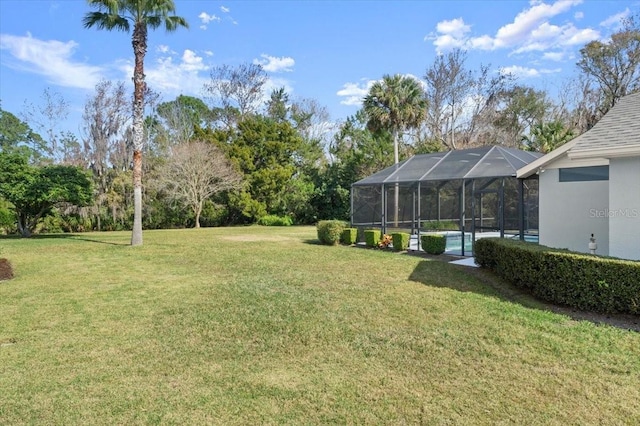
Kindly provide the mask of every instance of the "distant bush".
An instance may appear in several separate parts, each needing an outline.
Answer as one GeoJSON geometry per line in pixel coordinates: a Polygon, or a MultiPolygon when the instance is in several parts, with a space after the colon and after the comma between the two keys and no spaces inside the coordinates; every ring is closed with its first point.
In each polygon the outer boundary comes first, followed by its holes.
{"type": "Polygon", "coordinates": [[[258,225],[267,226],[289,226],[293,225],[293,219],[288,216],[266,215],[257,220],[258,225]]]}
{"type": "Polygon", "coordinates": [[[391,234],[393,247],[395,251],[403,251],[408,249],[410,240],[410,234],[401,232],[391,234]]]}
{"type": "Polygon", "coordinates": [[[323,244],[330,245],[335,245],[339,243],[343,230],[346,228],[347,224],[346,222],[338,220],[326,220],[318,222],[317,227],[317,233],[319,241],[323,244]]]}
{"type": "Polygon", "coordinates": [[[623,313],[640,314],[640,262],[629,261],[604,257],[600,257],[541,246],[533,243],[495,238],[483,238],[476,241],[474,251],[476,261],[480,266],[488,268],[515,285],[527,289],[544,300],[581,309],[606,313],[623,313]]]}
{"type": "Polygon", "coordinates": [[[446,235],[421,235],[421,246],[423,250],[427,253],[435,255],[439,255],[445,252],[446,248],[446,235]]]}
{"type": "Polygon", "coordinates": [[[377,229],[373,229],[375,230],[366,230],[364,231],[365,241],[367,247],[377,247],[379,242],[381,238],[381,231],[377,229]]]}
{"type": "Polygon", "coordinates": [[[459,226],[457,222],[451,221],[426,220],[421,223],[424,230],[431,231],[448,231],[459,230],[459,226]]]}
{"type": "Polygon", "coordinates": [[[358,232],[357,228],[345,228],[342,233],[341,236],[340,243],[348,245],[352,245],[357,243],[357,236],[358,232]]]}

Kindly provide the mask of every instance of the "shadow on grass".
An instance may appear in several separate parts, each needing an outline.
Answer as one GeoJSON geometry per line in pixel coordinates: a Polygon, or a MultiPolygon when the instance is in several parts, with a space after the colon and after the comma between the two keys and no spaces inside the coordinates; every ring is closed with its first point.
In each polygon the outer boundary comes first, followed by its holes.
{"type": "Polygon", "coordinates": [[[576,321],[587,321],[597,324],[607,324],[618,328],[640,332],[640,316],[622,314],[608,315],[578,310],[570,307],[554,305],[539,299],[527,291],[516,286],[497,276],[490,271],[480,268],[448,264],[446,260],[437,260],[429,258],[419,263],[410,274],[409,279],[432,287],[447,288],[463,292],[472,292],[478,294],[497,298],[504,301],[515,303],[527,308],[551,312],[567,316],[576,321]]]}
{"type": "Polygon", "coordinates": [[[88,238],[81,234],[73,233],[61,233],[59,234],[37,234],[26,238],[16,234],[8,235],[4,235],[0,236],[0,240],[6,239],[7,240],[18,240],[22,239],[27,240],[36,240],[59,239],[69,239],[90,242],[108,245],[123,246],[127,246],[131,244],[125,243],[111,242],[88,238]]]}

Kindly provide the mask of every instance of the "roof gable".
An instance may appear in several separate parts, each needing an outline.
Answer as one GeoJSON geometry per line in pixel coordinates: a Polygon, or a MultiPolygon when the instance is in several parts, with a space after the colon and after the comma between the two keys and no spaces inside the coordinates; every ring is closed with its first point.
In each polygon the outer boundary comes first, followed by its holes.
{"type": "Polygon", "coordinates": [[[575,146],[568,152],[569,158],[592,158],[597,157],[608,158],[621,156],[617,154],[638,150],[640,156],[640,91],[621,98],[617,104],[591,129],[578,137],[575,146]]]}

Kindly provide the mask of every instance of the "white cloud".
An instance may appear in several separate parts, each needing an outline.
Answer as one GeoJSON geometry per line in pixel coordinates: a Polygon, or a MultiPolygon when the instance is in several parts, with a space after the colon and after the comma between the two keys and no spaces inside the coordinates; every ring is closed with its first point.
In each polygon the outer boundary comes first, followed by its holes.
{"type": "Polygon", "coordinates": [[[214,52],[210,50],[207,50],[203,52],[208,56],[213,56],[214,54],[214,52]]]}
{"type": "Polygon", "coordinates": [[[55,40],[41,40],[34,38],[29,34],[25,37],[4,34],[0,34],[0,49],[7,50],[17,62],[8,62],[7,65],[13,68],[45,76],[50,83],[60,86],[87,89],[93,89],[98,82],[103,78],[104,68],[90,65],[72,60],[72,56],[78,45],[75,41],[64,42],[55,40]]]}
{"type": "Polygon", "coordinates": [[[621,26],[622,20],[628,17],[631,13],[629,8],[626,8],[624,11],[609,17],[600,23],[600,27],[601,26],[608,28],[616,28],[621,26]]]}
{"type": "Polygon", "coordinates": [[[492,50],[494,43],[493,38],[487,35],[482,36],[473,38],[469,40],[468,45],[470,48],[482,50],[492,50]]]}
{"type": "Polygon", "coordinates": [[[527,42],[531,33],[548,19],[562,13],[566,12],[572,7],[580,4],[583,0],[559,0],[552,4],[546,4],[541,2],[537,2],[530,8],[518,14],[515,18],[513,22],[502,27],[497,32],[495,38],[495,46],[498,48],[516,46],[527,42]]]}
{"type": "Polygon", "coordinates": [[[253,63],[257,65],[261,65],[265,71],[270,72],[289,72],[293,71],[292,67],[295,65],[295,60],[290,57],[276,57],[265,54],[261,54],[262,59],[254,59],[253,63]]]}
{"type": "Polygon", "coordinates": [[[557,73],[561,72],[561,69],[540,69],[530,68],[514,65],[515,66],[504,67],[500,69],[500,73],[504,75],[511,75],[515,77],[524,78],[532,78],[539,77],[544,74],[548,74],[557,73]]]}
{"type": "Polygon", "coordinates": [[[230,11],[230,9],[228,7],[222,6],[221,5],[220,10],[224,13],[229,13],[230,11]]]}
{"type": "MultiPolygon", "coordinates": [[[[186,49],[176,62],[173,56],[163,56],[154,61],[149,60],[145,67],[146,81],[152,89],[160,92],[164,95],[169,95],[190,94],[196,96],[201,95],[204,84],[209,82],[209,75],[200,76],[210,68],[203,63],[203,58],[199,56],[192,50],[186,49]]],[[[124,74],[127,81],[130,81],[133,71],[133,65],[129,60],[120,67],[124,74]]]]}
{"type": "Polygon", "coordinates": [[[584,18],[584,13],[580,11],[579,11],[574,14],[574,19],[576,20],[580,20],[584,18]]]}
{"type": "Polygon", "coordinates": [[[444,34],[437,37],[433,44],[436,46],[436,51],[440,54],[445,51],[457,48],[461,48],[465,46],[467,40],[455,38],[454,36],[448,34],[444,34]]]}
{"type": "Polygon", "coordinates": [[[345,97],[340,103],[344,105],[361,105],[364,97],[368,94],[368,84],[349,83],[344,84],[342,89],[339,90],[336,94],[341,97],[345,97]]]}
{"type": "Polygon", "coordinates": [[[601,35],[598,31],[588,28],[587,29],[577,30],[577,28],[575,32],[568,32],[564,35],[568,36],[565,41],[564,45],[583,45],[589,42],[600,38],[601,35]]]}
{"type": "Polygon", "coordinates": [[[349,82],[344,84],[342,88],[336,94],[340,97],[344,98],[340,103],[344,105],[354,105],[358,106],[362,104],[363,98],[368,94],[369,90],[374,83],[379,80],[373,80],[363,79],[361,83],[353,83],[349,82]]]}
{"type": "Polygon", "coordinates": [[[436,24],[436,34],[432,33],[425,38],[425,40],[432,40],[438,54],[451,49],[463,47],[467,41],[466,35],[471,29],[470,25],[465,24],[463,18],[459,18],[451,20],[445,20],[436,24]]]}
{"type": "Polygon", "coordinates": [[[549,60],[558,62],[563,60],[565,56],[565,52],[546,52],[542,55],[544,60],[549,60]]]}
{"type": "Polygon", "coordinates": [[[458,18],[448,21],[443,21],[439,22],[436,26],[436,30],[438,33],[451,35],[453,37],[457,38],[461,38],[472,29],[469,25],[465,24],[463,18],[458,18]]]}
{"type": "Polygon", "coordinates": [[[213,14],[211,15],[205,12],[201,12],[198,16],[203,24],[200,27],[201,29],[206,30],[209,23],[212,22],[220,22],[221,18],[213,14]]]}
{"type": "Polygon", "coordinates": [[[183,54],[182,59],[182,68],[186,71],[190,72],[191,71],[198,71],[206,69],[207,67],[203,65],[203,58],[196,55],[192,50],[186,49],[183,54]]]}
{"type": "Polygon", "coordinates": [[[157,47],[157,51],[161,53],[168,53],[170,49],[169,46],[165,45],[160,45],[157,47]]]}
{"type": "MultiPolygon", "coordinates": [[[[516,54],[535,51],[545,51],[551,49],[563,49],[588,42],[600,37],[600,33],[590,28],[580,29],[569,23],[558,25],[550,22],[551,19],[567,12],[573,7],[581,4],[583,0],[559,0],[548,4],[540,0],[531,0],[528,8],[516,15],[512,22],[500,27],[493,36],[488,35],[470,36],[471,26],[465,23],[462,18],[439,22],[436,26],[436,32],[424,38],[432,41],[438,53],[455,48],[485,50],[509,49],[516,54]]],[[[581,12],[576,12],[575,17],[582,17],[581,12]]],[[[618,14],[616,19],[620,18],[623,14],[618,14]]]]}

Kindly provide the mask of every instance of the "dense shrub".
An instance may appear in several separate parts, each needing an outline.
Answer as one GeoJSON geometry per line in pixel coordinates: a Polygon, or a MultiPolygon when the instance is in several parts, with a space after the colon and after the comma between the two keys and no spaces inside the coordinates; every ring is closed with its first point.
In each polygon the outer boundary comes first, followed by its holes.
{"type": "Polygon", "coordinates": [[[425,230],[430,231],[446,231],[459,230],[460,228],[457,222],[453,221],[443,220],[445,221],[431,220],[425,221],[422,222],[422,226],[425,230]]]}
{"type": "Polygon", "coordinates": [[[266,215],[261,217],[258,221],[258,225],[267,226],[289,226],[293,225],[293,221],[291,217],[287,216],[266,215]]]}
{"type": "Polygon", "coordinates": [[[317,227],[317,233],[319,241],[323,244],[330,245],[335,245],[339,243],[341,235],[347,224],[346,222],[338,220],[326,220],[318,222],[317,227]]]}
{"type": "Polygon", "coordinates": [[[475,242],[475,258],[479,265],[493,270],[500,276],[520,287],[528,289],[534,294],[547,301],[570,306],[580,309],[608,313],[623,313],[640,314],[640,262],[628,261],[613,258],[601,257],[550,248],[531,243],[495,238],[483,238],[475,242]]]}
{"type": "Polygon", "coordinates": [[[340,243],[348,245],[352,245],[357,243],[357,236],[358,232],[357,228],[345,228],[342,233],[341,236],[340,243]]]}
{"type": "Polygon", "coordinates": [[[446,248],[446,235],[421,235],[421,245],[423,250],[428,253],[435,255],[439,255],[445,252],[446,248]]]}
{"type": "Polygon", "coordinates": [[[410,240],[410,234],[401,232],[391,234],[393,247],[395,251],[403,251],[408,249],[410,240]]]}
{"type": "Polygon", "coordinates": [[[377,247],[379,242],[381,238],[381,231],[376,229],[372,230],[366,230],[364,231],[365,241],[367,247],[377,247]]]}

